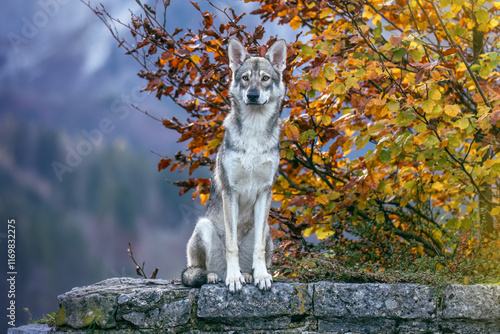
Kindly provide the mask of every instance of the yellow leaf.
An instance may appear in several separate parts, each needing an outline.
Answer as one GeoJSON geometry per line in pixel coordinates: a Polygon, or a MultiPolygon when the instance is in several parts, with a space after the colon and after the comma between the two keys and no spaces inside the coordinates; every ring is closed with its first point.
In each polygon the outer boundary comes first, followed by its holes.
{"type": "Polygon", "coordinates": [[[325,39],[330,40],[338,38],[340,35],[340,34],[336,32],[329,28],[330,29],[326,29],[322,34],[325,39]]]}
{"type": "Polygon", "coordinates": [[[345,85],[346,89],[352,88],[352,87],[360,89],[358,88],[360,88],[358,84],[358,79],[355,77],[350,77],[345,81],[345,85]]]}
{"type": "Polygon", "coordinates": [[[500,206],[498,206],[494,208],[491,211],[491,215],[494,216],[499,215],[500,213],[500,206]]]}
{"type": "Polygon", "coordinates": [[[366,25],[362,25],[361,27],[360,25],[360,28],[363,34],[365,34],[371,29],[370,26],[366,25]]]}
{"type": "Polygon", "coordinates": [[[369,8],[366,4],[365,7],[363,11],[362,18],[366,21],[370,20],[373,16],[373,13],[371,11],[370,6],[369,8]]]}
{"type": "Polygon", "coordinates": [[[302,45],[301,48],[302,53],[306,56],[315,57],[317,53],[313,48],[307,45],[302,45]]]}
{"type": "Polygon", "coordinates": [[[444,266],[442,264],[438,263],[436,265],[436,270],[438,270],[438,271],[444,268],[444,266]]]}
{"type": "Polygon", "coordinates": [[[368,143],[371,138],[371,136],[369,135],[361,136],[360,134],[358,137],[357,135],[355,142],[356,146],[356,150],[362,149],[368,143]]]}
{"type": "Polygon", "coordinates": [[[388,102],[387,106],[389,110],[389,111],[393,112],[397,112],[400,108],[400,106],[399,102],[393,101],[389,101],[391,102],[388,102]]]}
{"type": "Polygon", "coordinates": [[[283,200],[286,197],[282,194],[273,194],[272,197],[273,200],[278,202],[283,200]]]}
{"type": "Polygon", "coordinates": [[[430,99],[433,100],[440,100],[441,98],[441,92],[439,90],[435,89],[431,89],[428,94],[430,99]]]}
{"type": "Polygon", "coordinates": [[[436,239],[440,240],[442,238],[443,234],[442,230],[436,229],[432,231],[432,236],[436,239]]]}
{"type": "Polygon", "coordinates": [[[318,76],[311,81],[312,88],[320,92],[324,92],[326,89],[326,87],[327,83],[325,78],[321,76],[321,77],[318,76]]]}
{"type": "Polygon", "coordinates": [[[431,113],[429,115],[432,117],[437,117],[441,116],[443,111],[442,107],[438,104],[439,105],[434,106],[431,113]]]}
{"type": "Polygon", "coordinates": [[[346,92],[346,88],[344,84],[339,84],[341,83],[334,85],[333,93],[337,95],[344,95],[346,92]]]}
{"type": "Polygon", "coordinates": [[[460,112],[460,106],[458,105],[447,105],[446,107],[445,105],[444,111],[448,116],[452,117],[456,117],[460,112]]]}
{"type": "Polygon", "coordinates": [[[447,11],[443,14],[442,18],[445,20],[448,20],[454,18],[456,15],[453,13],[449,11],[447,11]]]}
{"type": "Polygon", "coordinates": [[[303,231],[303,236],[305,237],[309,237],[313,232],[314,234],[314,231],[315,227],[312,227],[308,228],[303,231]]]}
{"type": "Polygon", "coordinates": [[[220,142],[220,139],[219,138],[215,138],[213,139],[208,143],[207,147],[209,150],[217,148],[220,142]]]}
{"type": "Polygon", "coordinates": [[[413,142],[417,145],[422,145],[427,139],[429,135],[429,133],[425,132],[423,132],[418,135],[413,137],[413,142]]]}
{"type": "Polygon", "coordinates": [[[334,200],[338,199],[341,195],[339,192],[333,191],[329,193],[328,197],[330,200],[334,200]]]}
{"type": "Polygon", "coordinates": [[[480,9],[475,13],[477,22],[480,24],[487,24],[489,20],[489,14],[486,10],[482,9],[480,9]]]}
{"type": "Polygon", "coordinates": [[[440,191],[443,190],[443,184],[440,182],[435,182],[433,183],[431,188],[434,190],[440,191]]]}
{"type": "Polygon", "coordinates": [[[426,113],[432,113],[433,109],[436,104],[435,102],[430,100],[425,100],[427,101],[423,101],[422,106],[423,111],[426,113]]]}
{"type": "Polygon", "coordinates": [[[355,133],[355,130],[348,128],[345,129],[345,134],[350,137],[351,136],[355,133]]]}
{"type": "Polygon", "coordinates": [[[490,168],[495,164],[500,163],[500,161],[496,159],[490,159],[486,160],[483,164],[484,167],[486,168],[490,168]]]}
{"type": "Polygon", "coordinates": [[[323,125],[328,126],[330,125],[332,121],[331,122],[331,117],[327,115],[322,115],[321,118],[321,123],[322,121],[323,125]]]}
{"type": "Polygon", "coordinates": [[[329,8],[325,8],[327,9],[322,10],[319,15],[319,18],[322,19],[328,16],[333,13],[333,9],[329,8]]]}
{"type": "Polygon", "coordinates": [[[456,71],[459,72],[463,72],[467,71],[467,68],[465,64],[461,62],[461,64],[460,62],[456,68],[456,71]]]}
{"type": "Polygon", "coordinates": [[[462,8],[465,2],[465,0],[452,0],[452,4],[451,8],[454,13],[458,13],[462,8]]]}
{"type": "Polygon", "coordinates": [[[439,72],[435,71],[431,71],[430,74],[433,79],[437,81],[441,80],[441,76],[439,72]]]}
{"type": "Polygon", "coordinates": [[[293,30],[295,30],[301,27],[302,21],[302,20],[299,16],[295,16],[289,23],[293,30]]]}
{"type": "Polygon", "coordinates": [[[199,63],[200,59],[201,58],[197,55],[195,54],[190,57],[193,62],[197,64],[199,63]]]}
{"type": "Polygon", "coordinates": [[[468,128],[469,124],[469,120],[466,118],[461,118],[463,119],[459,119],[455,124],[457,126],[462,130],[464,130],[468,128]]]}
{"type": "Polygon", "coordinates": [[[424,256],[425,254],[424,248],[420,243],[417,247],[417,250],[420,255],[424,256]]]}
{"type": "Polygon", "coordinates": [[[333,81],[335,78],[335,72],[331,67],[327,66],[325,66],[323,70],[325,78],[331,81],[333,81]]]}
{"type": "Polygon", "coordinates": [[[323,54],[328,55],[332,52],[333,41],[331,40],[327,40],[323,42],[319,44],[318,43],[319,49],[323,54]]]}
{"type": "Polygon", "coordinates": [[[357,78],[362,78],[366,75],[366,71],[364,69],[360,69],[356,71],[354,75],[357,78]]]}
{"type": "Polygon", "coordinates": [[[383,189],[383,193],[386,195],[391,196],[393,195],[393,191],[392,187],[388,184],[385,184],[384,188],[383,189]]]}
{"type": "Polygon", "coordinates": [[[211,194],[206,194],[200,193],[200,200],[202,205],[206,205],[206,203],[209,198],[209,195],[211,194]]]}
{"type": "Polygon", "coordinates": [[[351,148],[354,143],[354,141],[355,141],[353,137],[350,137],[343,145],[342,147],[344,151],[345,152],[346,152],[351,148]]]}
{"type": "Polygon", "coordinates": [[[335,232],[328,229],[326,228],[328,227],[324,226],[317,229],[315,233],[318,238],[318,239],[322,240],[328,237],[335,234],[335,232]]]}
{"type": "Polygon", "coordinates": [[[320,194],[320,195],[316,197],[316,202],[319,204],[323,205],[327,205],[329,202],[329,200],[326,194],[320,194]]]}

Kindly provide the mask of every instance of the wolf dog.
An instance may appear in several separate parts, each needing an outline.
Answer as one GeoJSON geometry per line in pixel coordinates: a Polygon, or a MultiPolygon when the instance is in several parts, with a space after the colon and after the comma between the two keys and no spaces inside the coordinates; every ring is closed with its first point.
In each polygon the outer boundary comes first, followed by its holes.
{"type": "Polygon", "coordinates": [[[286,41],[277,40],[268,50],[265,57],[250,57],[242,44],[237,39],[230,39],[228,48],[229,64],[232,74],[232,78],[229,90],[231,108],[223,123],[225,130],[223,140],[217,154],[212,176],[210,195],[205,215],[198,220],[193,233],[187,245],[187,267],[182,274],[182,282],[185,286],[198,287],[206,283],[217,283],[223,280],[231,293],[241,290],[244,284],[253,282],[260,290],[270,290],[272,282],[272,278],[267,269],[270,264],[273,248],[268,221],[273,184],[278,174],[281,122],[280,116],[285,90],[282,74],[286,66],[286,41]]]}

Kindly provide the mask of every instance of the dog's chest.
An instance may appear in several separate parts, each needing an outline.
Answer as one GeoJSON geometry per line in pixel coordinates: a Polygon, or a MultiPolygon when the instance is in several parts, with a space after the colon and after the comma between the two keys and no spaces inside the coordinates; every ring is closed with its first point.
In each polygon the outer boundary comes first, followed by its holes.
{"type": "Polygon", "coordinates": [[[264,188],[272,186],[274,178],[279,162],[279,152],[276,148],[277,145],[271,146],[272,139],[268,138],[265,140],[261,137],[254,137],[245,139],[245,145],[241,149],[230,152],[225,159],[225,168],[227,172],[229,184],[239,195],[240,200],[244,202],[250,202],[254,201],[260,191],[264,188]]]}
{"type": "Polygon", "coordinates": [[[268,185],[272,182],[278,161],[277,152],[273,154],[269,152],[262,152],[258,153],[247,150],[244,152],[233,153],[228,161],[228,167],[231,171],[230,183],[237,187],[247,187],[268,185]]]}
{"type": "Polygon", "coordinates": [[[268,105],[258,113],[243,109],[240,114],[242,117],[238,118],[237,113],[231,113],[225,121],[226,131],[224,140],[226,149],[221,158],[223,168],[230,190],[238,195],[241,210],[245,206],[251,207],[261,192],[265,189],[270,190],[279,164],[279,123],[271,111],[275,110],[272,105],[268,105]]]}

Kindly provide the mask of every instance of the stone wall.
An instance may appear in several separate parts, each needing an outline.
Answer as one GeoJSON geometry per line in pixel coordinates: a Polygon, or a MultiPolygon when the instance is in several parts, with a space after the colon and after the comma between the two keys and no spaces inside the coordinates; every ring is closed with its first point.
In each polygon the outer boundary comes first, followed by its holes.
{"type": "Polygon", "coordinates": [[[125,278],[113,278],[87,287],[75,288],[59,297],[60,306],[56,317],[57,329],[40,326],[11,329],[8,334],[29,333],[89,333],[93,330],[108,333],[205,333],[209,332],[256,333],[461,333],[500,334],[500,286],[475,285],[471,286],[450,286],[438,294],[433,287],[411,284],[361,284],[324,282],[312,283],[274,283],[270,291],[261,291],[252,285],[246,285],[240,293],[233,295],[222,285],[205,285],[200,289],[190,289],[168,281],[125,278]]]}

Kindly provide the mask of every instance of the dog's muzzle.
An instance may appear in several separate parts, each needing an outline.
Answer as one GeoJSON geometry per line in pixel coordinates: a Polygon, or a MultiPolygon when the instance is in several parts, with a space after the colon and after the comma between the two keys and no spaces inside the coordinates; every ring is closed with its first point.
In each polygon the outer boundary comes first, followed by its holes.
{"type": "Polygon", "coordinates": [[[260,95],[259,91],[255,89],[252,89],[247,92],[247,99],[246,104],[249,105],[259,105],[264,103],[259,103],[259,99],[260,95]]]}

